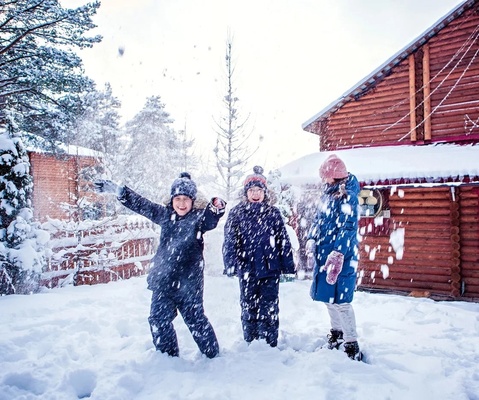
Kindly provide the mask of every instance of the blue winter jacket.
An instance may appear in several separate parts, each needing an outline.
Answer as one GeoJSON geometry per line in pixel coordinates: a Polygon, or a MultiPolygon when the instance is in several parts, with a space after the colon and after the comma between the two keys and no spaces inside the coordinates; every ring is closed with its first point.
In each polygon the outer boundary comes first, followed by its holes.
{"type": "Polygon", "coordinates": [[[203,251],[204,247],[203,234],[207,231],[214,229],[223,213],[215,213],[210,203],[205,209],[193,209],[184,216],[179,216],[170,204],[166,206],[154,203],[136,193],[128,187],[124,187],[119,199],[127,208],[149,219],[161,227],[160,239],[156,254],[152,260],[151,267],[147,279],[149,290],[156,290],[163,287],[166,293],[170,288],[188,287],[192,290],[197,290],[203,287],[203,279],[204,266],[203,251]]]}
{"type": "Polygon", "coordinates": [[[264,202],[260,203],[254,203],[243,201],[234,207],[230,212],[226,221],[223,248],[223,256],[226,275],[237,275],[242,278],[249,276],[259,278],[274,277],[283,274],[291,274],[295,273],[291,244],[279,209],[264,202]]]}
{"type": "Polygon", "coordinates": [[[358,262],[358,223],[359,213],[358,205],[359,183],[354,175],[349,174],[347,178],[331,185],[326,184],[325,189],[321,197],[318,212],[308,234],[308,239],[314,239],[316,243],[315,264],[311,289],[311,296],[314,300],[338,304],[352,302],[356,283],[356,270],[358,262]],[[344,264],[336,284],[331,285],[326,282],[326,271],[319,272],[320,268],[325,265],[328,255],[334,250],[344,254],[344,264]]]}

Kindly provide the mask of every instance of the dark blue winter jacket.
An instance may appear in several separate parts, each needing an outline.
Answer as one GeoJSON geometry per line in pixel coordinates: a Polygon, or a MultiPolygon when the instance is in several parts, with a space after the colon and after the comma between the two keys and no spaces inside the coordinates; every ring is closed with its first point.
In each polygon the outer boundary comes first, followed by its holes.
{"type": "Polygon", "coordinates": [[[273,277],[283,274],[291,274],[295,273],[291,244],[279,209],[264,202],[260,203],[254,203],[243,201],[234,207],[230,212],[226,221],[223,248],[223,255],[225,270],[225,274],[243,277],[246,275],[258,278],[273,277]]]}
{"type": "Polygon", "coordinates": [[[214,229],[223,213],[216,214],[210,204],[204,209],[193,209],[184,216],[180,216],[176,213],[171,205],[165,206],[154,203],[136,193],[126,186],[118,199],[129,209],[149,219],[161,227],[160,239],[157,251],[152,261],[150,270],[147,278],[148,286],[150,290],[175,288],[186,287],[196,290],[203,287],[203,272],[204,268],[203,251],[204,247],[203,234],[207,231],[214,229]]]}
{"type": "Polygon", "coordinates": [[[318,212],[308,234],[308,239],[314,239],[316,243],[316,262],[311,289],[311,296],[314,300],[337,304],[352,302],[356,281],[356,270],[358,262],[358,222],[359,214],[358,206],[359,184],[355,176],[350,173],[346,179],[331,185],[326,185],[320,200],[318,212]],[[325,265],[328,255],[334,250],[344,254],[344,261],[342,270],[335,285],[331,285],[326,282],[326,271],[319,272],[320,268],[325,265]]]}

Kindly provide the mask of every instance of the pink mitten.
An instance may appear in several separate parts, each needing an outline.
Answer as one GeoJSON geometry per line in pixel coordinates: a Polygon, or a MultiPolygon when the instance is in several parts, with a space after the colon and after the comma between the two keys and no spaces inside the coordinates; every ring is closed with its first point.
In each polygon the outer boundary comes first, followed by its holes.
{"type": "Polygon", "coordinates": [[[315,259],[316,243],[314,239],[310,239],[306,242],[305,249],[305,255],[307,256],[306,263],[306,268],[309,270],[313,270],[315,266],[315,259]]]}
{"type": "Polygon", "coordinates": [[[336,283],[338,276],[342,270],[344,259],[344,255],[337,251],[332,251],[328,256],[324,268],[327,274],[326,278],[326,282],[332,285],[336,283]]]}

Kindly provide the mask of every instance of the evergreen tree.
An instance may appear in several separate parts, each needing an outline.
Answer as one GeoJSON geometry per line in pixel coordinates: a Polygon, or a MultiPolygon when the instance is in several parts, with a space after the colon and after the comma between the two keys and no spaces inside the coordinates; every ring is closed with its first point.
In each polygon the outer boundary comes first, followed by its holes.
{"type": "Polygon", "coordinates": [[[30,135],[42,135],[51,144],[58,140],[63,142],[67,133],[71,131],[73,120],[81,108],[80,95],[93,87],[93,82],[84,75],[81,60],[73,50],[89,47],[102,39],[98,36],[86,37],[84,33],[95,27],[91,19],[100,5],[99,0],[74,9],[63,8],[58,0],[10,0],[0,2],[0,125],[5,125],[8,110],[17,112],[10,115],[22,116],[16,123],[20,131],[30,135]]]}
{"type": "Polygon", "coordinates": [[[251,134],[245,133],[246,124],[249,118],[242,119],[239,114],[238,105],[239,99],[236,95],[236,91],[233,81],[235,69],[234,63],[232,59],[232,39],[228,38],[226,45],[226,79],[227,87],[226,94],[223,99],[224,108],[224,112],[219,122],[216,122],[217,126],[217,142],[214,151],[216,158],[216,165],[221,178],[220,185],[225,192],[226,199],[229,200],[233,198],[240,187],[240,181],[244,174],[247,162],[256,150],[251,151],[248,144],[251,134]]]}
{"type": "Polygon", "coordinates": [[[86,32],[95,27],[91,19],[100,5],[99,0],[74,9],[63,8],[58,0],[10,0],[0,2],[0,207],[0,293],[30,293],[37,290],[41,271],[45,260],[45,251],[43,247],[48,235],[34,223],[30,197],[32,189],[32,179],[29,173],[29,161],[23,145],[24,139],[43,138],[38,142],[44,148],[56,149],[56,142],[68,142],[68,134],[73,131],[75,117],[82,112],[81,95],[93,89],[93,82],[84,75],[81,60],[73,50],[89,47],[102,39],[98,36],[86,37],[86,32]]]}
{"type": "MultiPolygon", "coordinates": [[[[268,175],[268,188],[274,204],[280,211],[284,221],[290,239],[293,252],[293,256],[295,260],[295,265],[298,265],[299,261],[299,254],[300,248],[299,239],[297,233],[298,224],[294,216],[294,204],[296,203],[297,193],[295,193],[292,186],[281,181],[281,172],[278,170],[272,170],[268,175]]],[[[281,282],[294,280],[294,277],[290,276],[281,276],[281,282]]]]}
{"type": "Polygon", "coordinates": [[[81,192],[88,192],[91,188],[91,182],[104,176],[105,171],[110,171],[110,175],[117,177],[117,166],[121,160],[121,139],[122,131],[120,127],[120,116],[118,110],[121,105],[120,101],[113,95],[111,86],[108,82],[102,91],[93,90],[82,97],[82,112],[77,119],[74,132],[71,139],[71,144],[93,150],[90,155],[98,157],[100,162],[82,167],[79,171],[75,204],[70,210],[72,216],[76,216],[82,219],[96,219],[101,212],[97,203],[91,203],[88,198],[79,196],[81,192]]]}
{"type": "Polygon", "coordinates": [[[103,173],[105,168],[110,171],[116,171],[116,167],[120,161],[122,143],[121,141],[122,131],[120,127],[120,115],[118,111],[121,105],[120,101],[113,95],[111,85],[107,83],[103,91],[94,90],[85,95],[82,100],[82,113],[78,116],[73,136],[71,140],[72,144],[94,150],[101,159],[101,170],[96,166],[85,171],[80,172],[84,179],[91,181],[99,177],[97,175],[103,173]]]}
{"type": "Polygon", "coordinates": [[[271,193],[272,198],[274,204],[280,211],[286,224],[291,224],[291,218],[293,215],[293,205],[295,202],[295,194],[293,190],[291,185],[281,182],[281,172],[278,170],[272,170],[268,175],[268,188],[271,193]]]}
{"type": "Polygon", "coordinates": [[[83,96],[82,101],[83,112],[78,117],[76,123],[75,136],[72,140],[73,144],[85,147],[102,153],[107,158],[111,157],[113,160],[120,150],[120,140],[121,134],[119,109],[122,103],[113,95],[111,86],[108,82],[103,90],[93,90],[83,96]]]}
{"type": "Polygon", "coordinates": [[[162,202],[168,192],[171,181],[177,177],[182,170],[184,163],[183,155],[193,143],[181,140],[171,125],[173,121],[165,110],[165,106],[161,101],[160,96],[151,96],[146,101],[144,108],[125,125],[127,142],[121,164],[123,183],[133,188],[143,195],[157,202],[162,202]]]}
{"type": "Polygon", "coordinates": [[[189,137],[186,130],[181,130],[177,133],[179,140],[180,147],[179,160],[180,165],[179,166],[182,171],[193,171],[197,170],[199,164],[198,159],[193,153],[192,150],[195,140],[189,137]]]}
{"type": "Polygon", "coordinates": [[[45,244],[48,240],[48,233],[40,229],[38,224],[33,221],[33,215],[30,198],[33,186],[29,170],[30,166],[28,156],[20,138],[20,134],[14,132],[13,126],[9,124],[9,132],[0,132],[0,219],[1,223],[0,236],[0,295],[11,294],[26,294],[38,291],[41,271],[45,264],[45,244]]]}

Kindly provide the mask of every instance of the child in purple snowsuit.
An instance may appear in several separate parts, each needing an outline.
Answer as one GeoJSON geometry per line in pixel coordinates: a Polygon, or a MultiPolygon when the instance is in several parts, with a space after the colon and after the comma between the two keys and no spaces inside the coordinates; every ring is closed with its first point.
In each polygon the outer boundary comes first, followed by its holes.
{"type": "Polygon", "coordinates": [[[231,210],[226,221],[223,254],[225,269],[224,273],[229,276],[237,275],[239,279],[240,293],[241,317],[244,340],[248,342],[258,339],[264,339],[272,348],[277,345],[279,325],[279,282],[280,274],[293,274],[295,269],[290,241],[279,209],[269,204],[266,192],[267,188],[266,179],[262,174],[263,168],[256,166],[253,174],[248,176],[244,182],[244,191],[245,199],[231,210]]]}

